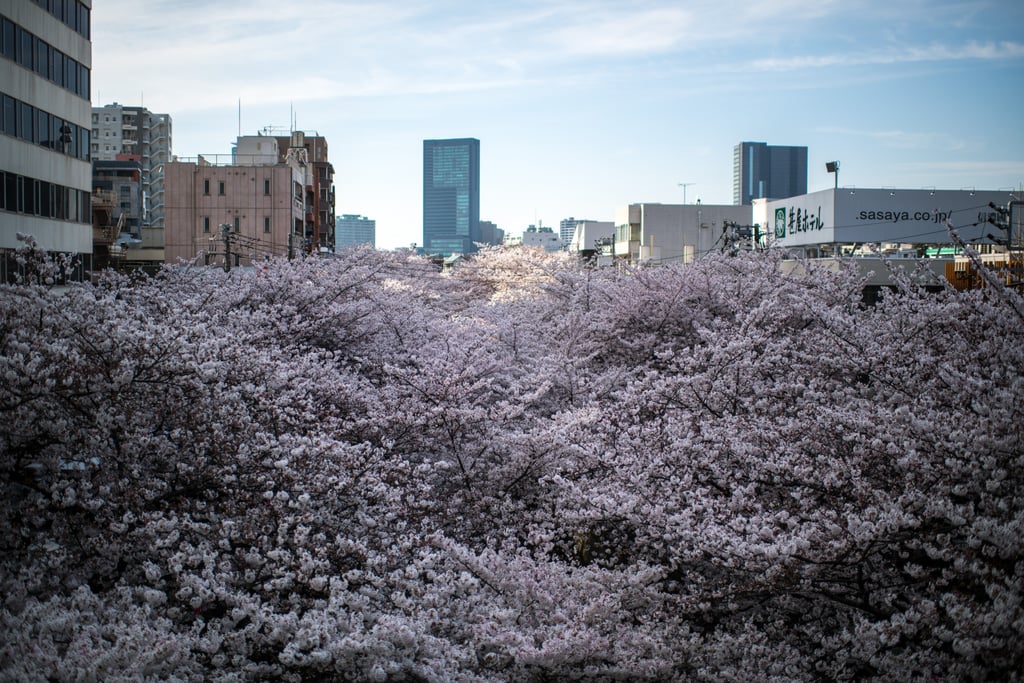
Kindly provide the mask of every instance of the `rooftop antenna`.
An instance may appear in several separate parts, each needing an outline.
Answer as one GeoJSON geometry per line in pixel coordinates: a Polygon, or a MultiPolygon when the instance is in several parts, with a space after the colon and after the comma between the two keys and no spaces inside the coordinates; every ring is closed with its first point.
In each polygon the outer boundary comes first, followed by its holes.
{"type": "Polygon", "coordinates": [[[686,205],[686,189],[688,186],[695,185],[695,182],[682,182],[677,184],[683,188],[683,204],[686,205]]]}
{"type": "Polygon", "coordinates": [[[238,105],[238,136],[241,137],[241,99],[239,96],[238,105]]]}

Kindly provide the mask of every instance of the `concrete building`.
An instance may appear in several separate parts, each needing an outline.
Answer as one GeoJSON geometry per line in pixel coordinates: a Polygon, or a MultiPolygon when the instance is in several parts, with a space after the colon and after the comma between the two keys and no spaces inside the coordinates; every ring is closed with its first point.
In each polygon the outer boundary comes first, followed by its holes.
{"type": "Polygon", "coordinates": [[[0,0],[0,147],[0,279],[9,280],[18,273],[12,250],[23,246],[17,239],[18,232],[32,235],[40,246],[50,251],[81,254],[78,272],[69,275],[80,278],[92,265],[92,235],[90,197],[92,182],[90,159],[91,0],[69,0],[61,3],[21,0],[0,0]]]}
{"type": "Polygon", "coordinates": [[[689,263],[712,251],[728,248],[726,240],[729,225],[750,226],[751,210],[750,206],[688,204],[678,205],[642,203],[622,207],[616,211],[614,243],[614,256],[632,263],[689,263]]]}
{"type": "Polygon", "coordinates": [[[569,245],[572,241],[578,222],[587,222],[589,219],[580,219],[579,221],[573,217],[560,220],[559,235],[563,245],[569,245]]]}
{"type": "Polygon", "coordinates": [[[558,234],[552,228],[543,226],[531,225],[519,236],[510,236],[506,238],[504,244],[508,246],[541,247],[547,251],[559,251],[564,247],[558,234]]]}
{"type": "Polygon", "coordinates": [[[306,161],[307,153],[302,136],[295,136],[293,145],[282,152],[278,138],[270,136],[248,136],[238,140],[235,155],[174,160],[165,165],[165,179],[168,202],[165,217],[165,262],[175,263],[202,255],[202,264],[224,265],[224,253],[229,252],[229,266],[245,265],[272,256],[293,256],[303,251],[313,251],[312,233],[309,229],[313,207],[308,205],[314,170],[306,161]]]}
{"type": "Polygon", "coordinates": [[[807,148],[796,146],[772,146],[762,142],[742,142],[734,147],[734,162],[733,203],[739,205],[750,205],[753,199],[760,198],[780,199],[807,193],[807,148]]]}
{"type": "MultiPolygon", "coordinates": [[[[94,160],[113,161],[127,154],[138,158],[141,169],[140,177],[143,200],[142,227],[148,230],[160,230],[165,226],[163,221],[165,202],[163,177],[165,164],[172,158],[172,123],[170,115],[153,113],[141,106],[126,106],[115,102],[109,105],[92,108],[92,136],[91,153],[94,160]]],[[[162,233],[156,233],[149,238],[163,247],[162,233]]]]}
{"type": "Polygon", "coordinates": [[[570,252],[575,253],[585,258],[600,256],[613,257],[613,250],[615,230],[615,223],[611,221],[580,220],[575,222],[574,231],[568,243],[567,248],[570,252]]]}
{"type": "Polygon", "coordinates": [[[486,245],[499,245],[503,244],[505,235],[504,230],[500,229],[496,224],[490,221],[479,220],[480,233],[479,242],[486,245]]]}
{"type": "Polygon", "coordinates": [[[458,253],[470,253],[476,250],[475,244],[481,242],[479,197],[480,187],[480,141],[472,138],[457,139],[423,140],[423,248],[427,254],[448,255],[458,253]]]}
{"type": "Polygon", "coordinates": [[[156,230],[143,227],[143,189],[141,180],[142,166],[140,156],[131,154],[123,154],[113,161],[94,161],[92,203],[94,269],[111,268],[118,270],[143,270],[153,273],[162,265],[164,256],[163,229],[156,230]]]}
{"type": "Polygon", "coordinates": [[[329,160],[327,139],[312,131],[293,131],[288,135],[276,135],[280,156],[279,163],[286,162],[286,156],[290,155],[307,166],[304,203],[305,201],[307,212],[304,218],[303,237],[309,250],[315,252],[333,251],[335,247],[336,206],[336,196],[334,182],[334,168],[329,160]]]}
{"type": "Polygon", "coordinates": [[[352,246],[368,245],[375,248],[375,220],[360,215],[344,214],[336,220],[336,249],[352,246]]]}

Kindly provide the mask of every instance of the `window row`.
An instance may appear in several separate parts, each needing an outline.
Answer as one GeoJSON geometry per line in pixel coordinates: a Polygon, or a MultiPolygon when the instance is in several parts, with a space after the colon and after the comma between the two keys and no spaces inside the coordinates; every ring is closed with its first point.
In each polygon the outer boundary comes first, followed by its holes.
{"type": "MultiPolygon", "coordinates": [[[[211,232],[211,222],[209,216],[202,216],[202,232],[208,234],[211,232]]],[[[263,216],[263,232],[267,234],[271,233],[271,220],[270,216],[263,216]]],[[[233,216],[233,222],[231,225],[233,232],[238,233],[240,230],[240,218],[237,216],[233,216]]]]}
{"type": "Polygon", "coordinates": [[[5,94],[0,93],[0,132],[85,161],[90,161],[90,132],[87,128],[81,127],[5,94]]]}
{"type": "MultiPolygon", "coordinates": [[[[269,178],[264,178],[263,183],[263,194],[268,197],[271,193],[271,182],[269,178]]],[[[211,183],[210,179],[203,179],[203,195],[210,195],[211,189],[211,183]]],[[[226,192],[226,186],[224,181],[218,181],[218,196],[225,196],[226,192]]]]}
{"type": "Polygon", "coordinates": [[[8,211],[54,219],[83,223],[91,223],[91,196],[89,192],[9,172],[0,171],[0,210],[8,211]]]}
{"type": "Polygon", "coordinates": [[[33,0],[34,3],[48,12],[85,38],[90,40],[90,9],[85,5],[77,0],[33,0]]]}
{"type": "Polygon", "coordinates": [[[9,59],[85,99],[90,99],[90,70],[84,66],[5,17],[1,17],[0,22],[0,54],[9,59]]]}

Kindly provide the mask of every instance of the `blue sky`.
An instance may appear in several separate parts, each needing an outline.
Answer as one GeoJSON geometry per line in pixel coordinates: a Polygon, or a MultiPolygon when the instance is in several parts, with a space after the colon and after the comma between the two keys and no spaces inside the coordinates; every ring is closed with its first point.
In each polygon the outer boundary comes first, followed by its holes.
{"type": "Polygon", "coordinates": [[[422,139],[476,136],[481,142],[481,217],[514,234],[539,221],[555,227],[565,217],[613,220],[616,208],[634,202],[681,203],[685,181],[687,202],[732,203],[732,147],[744,140],[809,147],[809,191],[833,185],[823,163],[840,159],[840,184],[863,187],[1016,189],[1024,183],[1024,4],[1018,0],[971,1],[745,0],[690,1],[512,0],[493,4],[476,0],[378,0],[373,2],[249,0],[93,0],[93,103],[141,104],[173,117],[173,151],[181,157],[228,152],[241,124],[243,135],[271,126],[287,127],[293,111],[298,127],[326,136],[336,175],[338,213],[358,213],[377,220],[377,246],[387,248],[422,242],[422,139]]]}

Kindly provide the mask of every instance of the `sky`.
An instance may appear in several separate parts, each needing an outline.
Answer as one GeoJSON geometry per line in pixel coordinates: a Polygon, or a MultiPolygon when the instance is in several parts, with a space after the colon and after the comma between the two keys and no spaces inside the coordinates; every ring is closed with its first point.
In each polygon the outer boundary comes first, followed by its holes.
{"type": "Polygon", "coordinates": [[[422,243],[422,140],[472,137],[481,140],[480,217],[515,235],[534,223],[556,228],[563,218],[614,221],[616,208],[638,202],[732,204],[733,147],[742,140],[808,147],[808,191],[832,187],[825,161],[840,160],[839,186],[998,190],[1024,187],[1024,4],[1018,0],[816,0],[503,0],[376,0],[365,2],[341,0],[92,0],[92,105],[140,105],[172,116],[174,155],[228,154],[237,135],[294,126],[326,137],[335,174],[337,212],[374,218],[379,249],[422,243]]]}

